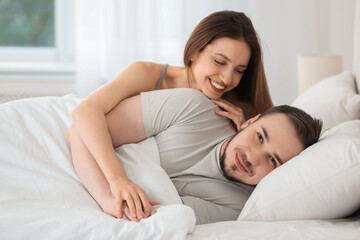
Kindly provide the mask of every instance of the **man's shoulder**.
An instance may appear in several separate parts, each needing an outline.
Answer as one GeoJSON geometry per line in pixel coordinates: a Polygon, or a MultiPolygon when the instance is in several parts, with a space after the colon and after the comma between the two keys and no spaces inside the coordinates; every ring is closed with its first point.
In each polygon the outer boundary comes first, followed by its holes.
{"type": "Polygon", "coordinates": [[[215,104],[200,91],[190,88],[174,88],[172,89],[163,89],[146,92],[141,93],[142,98],[147,98],[145,99],[152,100],[172,104],[172,106],[180,105],[184,106],[185,105],[198,106],[205,107],[205,106],[209,107],[213,107],[215,104]]]}
{"type": "MultiPolygon", "coordinates": [[[[201,91],[191,88],[173,88],[169,89],[162,89],[156,90],[149,92],[146,93],[151,95],[157,94],[166,95],[170,95],[174,97],[193,98],[206,99],[210,101],[201,91]]],[[[145,93],[141,93],[144,94],[146,94],[145,93]]]]}

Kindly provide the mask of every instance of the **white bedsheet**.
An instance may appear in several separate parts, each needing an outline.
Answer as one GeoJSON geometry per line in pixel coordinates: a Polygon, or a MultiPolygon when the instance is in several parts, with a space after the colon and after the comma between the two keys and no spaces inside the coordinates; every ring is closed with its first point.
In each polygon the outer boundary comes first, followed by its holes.
{"type": "MultiPolygon", "coordinates": [[[[153,199],[164,203],[155,215],[138,223],[130,222],[116,219],[102,212],[100,208],[87,192],[79,180],[73,168],[70,158],[70,149],[65,137],[65,131],[71,123],[70,112],[81,100],[74,97],[45,97],[18,101],[0,105],[0,240],[28,239],[167,239],[295,239],[360,239],[359,230],[359,221],[340,220],[326,221],[315,220],[301,221],[271,222],[256,222],[234,221],[194,226],[195,220],[194,213],[189,207],[182,205],[174,188],[166,174],[161,170],[154,156],[153,162],[149,161],[145,172],[134,171],[128,175],[133,176],[133,180],[143,187],[153,199]]],[[[119,155],[131,152],[131,147],[117,150],[119,155]]],[[[132,172],[132,164],[122,162],[128,172],[132,172]]],[[[146,150],[140,154],[150,155],[146,150]]],[[[139,169],[135,162],[134,168],[139,169]]]]}
{"type": "Polygon", "coordinates": [[[325,220],[303,220],[301,221],[271,222],[234,221],[222,222],[203,225],[198,225],[192,233],[188,235],[187,240],[212,239],[230,239],[245,240],[254,239],[289,240],[356,240],[360,239],[360,222],[353,221],[339,220],[323,221],[325,220]]]}
{"type": "MultiPolygon", "coordinates": [[[[156,151],[149,152],[147,148],[138,154],[144,154],[150,159],[145,167],[147,171],[139,172],[134,171],[130,175],[137,182],[156,200],[167,205],[158,207],[156,215],[137,223],[116,219],[102,212],[100,208],[87,192],[79,180],[74,170],[71,162],[69,145],[65,137],[66,129],[72,122],[70,114],[73,109],[81,100],[73,97],[47,97],[18,101],[0,105],[0,239],[77,239],[184,239],[187,233],[193,230],[195,222],[195,217],[191,208],[183,205],[175,189],[167,175],[161,169],[154,158],[156,151]],[[152,191],[148,190],[153,184],[152,191]],[[162,183],[155,185],[156,181],[162,183]]],[[[126,157],[134,148],[130,146],[118,149],[118,154],[126,157]]],[[[134,161],[124,165],[128,171],[138,167],[134,161]]]]}

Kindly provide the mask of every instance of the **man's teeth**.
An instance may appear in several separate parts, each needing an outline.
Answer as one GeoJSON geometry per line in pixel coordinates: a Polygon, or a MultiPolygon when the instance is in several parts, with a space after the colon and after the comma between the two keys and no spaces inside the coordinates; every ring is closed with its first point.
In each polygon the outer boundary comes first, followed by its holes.
{"type": "Polygon", "coordinates": [[[212,85],[216,88],[220,90],[222,90],[226,87],[221,85],[220,85],[215,82],[212,80],[211,81],[212,85]]]}

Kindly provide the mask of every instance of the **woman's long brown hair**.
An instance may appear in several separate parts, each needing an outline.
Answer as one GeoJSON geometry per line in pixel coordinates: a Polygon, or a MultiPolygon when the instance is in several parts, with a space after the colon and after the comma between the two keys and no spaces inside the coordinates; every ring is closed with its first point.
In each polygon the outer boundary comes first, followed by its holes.
{"type": "Polygon", "coordinates": [[[258,36],[251,21],[244,13],[232,11],[219,11],[211,14],[200,21],[191,34],[184,49],[184,64],[187,69],[191,69],[191,57],[204,50],[206,46],[216,39],[226,37],[245,41],[251,47],[251,57],[247,69],[246,69],[238,86],[226,93],[223,97],[229,94],[231,95],[235,95],[238,100],[250,103],[256,113],[262,113],[273,106],[265,74],[263,63],[261,46],[260,45],[258,36]]]}

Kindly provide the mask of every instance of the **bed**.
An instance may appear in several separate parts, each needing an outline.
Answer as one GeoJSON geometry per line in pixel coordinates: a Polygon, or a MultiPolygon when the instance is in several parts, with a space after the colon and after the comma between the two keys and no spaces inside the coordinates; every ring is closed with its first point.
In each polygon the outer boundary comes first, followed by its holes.
{"type": "Polygon", "coordinates": [[[136,223],[116,219],[104,213],[88,193],[77,177],[71,162],[69,145],[65,137],[66,130],[72,122],[70,113],[82,99],[72,95],[61,97],[46,97],[27,99],[0,104],[0,239],[175,239],[355,239],[360,239],[360,57],[360,1],[357,0],[354,47],[354,67],[352,72],[346,72],[324,79],[299,96],[292,104],[324,120],[324,128],[319,142],[304,151],[285,165],[275,170],[263,179],[251,195],[237,221],[222,222],[200,225],[195,225],[195,215],[189,207],[182,205],[176,191],[166,173],[161,169],[157,156],[150,156],[146,149],[141,154],[151,160],[146,162],[145,170],[139,171],[137,159],[129,157],[135,150],[131,144],[116,149],[124,167],[133,181],[140,185],[148,194],[150,199],[159,201],[163,204],[157,207],[157,212],[154,216],[136,223]]]}

